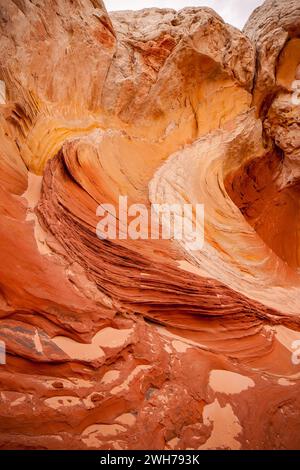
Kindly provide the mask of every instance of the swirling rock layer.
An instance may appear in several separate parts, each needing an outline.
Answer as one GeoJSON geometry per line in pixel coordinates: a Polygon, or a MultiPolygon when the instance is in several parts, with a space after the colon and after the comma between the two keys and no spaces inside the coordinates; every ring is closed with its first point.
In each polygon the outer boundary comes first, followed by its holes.
{"type": "Polygon", "coordinates": [[[0,365],[0,449],[300,449],[300,360],[297,351],[300,341],[299,148],[299,100],[295,91],[300,75],[300,6],[297,0],[269,0],[252,14],[243,33],[227,24],[210,8],[186,8],[180,11],[153,9],[108,14],[101,0],[0,1],[0,135],[0,255],[0,339],[6,345],[6,362],[0,365]],[[128,203],[155,204],[205,204],[204,249],[191,252],[184,240],[125,239],[103,240],[96,237],[97,207],[104,203],[118,205],[119,195],[128,196],[128,203]]]}

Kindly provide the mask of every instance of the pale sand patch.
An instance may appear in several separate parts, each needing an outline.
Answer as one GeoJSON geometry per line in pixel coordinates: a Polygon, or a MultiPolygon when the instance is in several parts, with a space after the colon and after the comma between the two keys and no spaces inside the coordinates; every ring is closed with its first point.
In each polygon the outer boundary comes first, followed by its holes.
{"type": "Polygon", "coordinates": [[[198,448],[201,450],[208,449],[227,448],[234,450],[239,450],[242,444],[235,438],[243,431],[238,419],[235,415],[230,404],[226,404],[226,407],[221,407],[217,399],[212,403],[205,406],[203,410],[203,423],[208,426],[213,424],[213,428],[210,436],[206,442],[198,448]]]}
{"type": "Polygon", "coordinates": [[[35,347],[37,351],[37,352],[42,353],[43,351],[43,349],[39,334],[37,329],[35,329],[34,342],[35,347]]]}
{"type": "Polygon", "coordinates": [[[119,378],[120,374],[121,373],[117,370],[111,370],[107,372],[106,372],[102,378],[100,383],[105,385],[109,383],[113,382],[119,378]]]}
{"type": "Polygon", "coordinates": [[[37,205],[39,201],[41,192],[42,182],[43,177],[30,172],[28,172],[28,185],[26,191],[21,195],[26,199],[27,203],[28,209],[26,217],[26,221],[34,221],[34,235],[39,252],[43,255],[47,255],[52,254],[51,250],[48,246],[46,242],[47,232],[45,232],[41,226],[35,213],[34,214],[34,209],[37,205]]]}
{"type": "Polygon", "coordinates": [[[216,392],[228,394],[236,394],[248,389],[250,387],[255,387],[255,382],[250,378],[234,372],[223,370],[211,370],[209,377],[209,386],[216,392]]]}
{"type": "Polygon", "coordinates": [[[53,338],[53,342],[72,359],[91,360],[97,359],[105,357],[105,354],[102,347],[110,347],[112,348],[124,346],[129,339],[134,329],[126,329],[120,330],[109,327],[103,329],[96,333],[90,344],[83,344],[66,337],[60,336],[53,338]]]}
{"type": "Polygon", "coordinates": [[[38,250],[41,255],[51,255],[53,254],[51,249],[50,248],[47,243],[47,233],[41,226],[35,213],[31,212],[28,212],[26,216],[26,221],[33,221],[34,223],[34,236],[37,246],[38,250]]]}
{"type": "Polygon", "coordinates": [[[106,327],[99,331],[95,336],[92,341],[92,342],[97,344],[102,347],[111,347],[111,348],[124,346],[129,339],[133,331],[133,328],[129,329],[115,329],[110,327],[106,327]]]}
{"type": "Polygon", "coordinates": [[[96,437],[98,436],[93,434],[90,436],[88,436],[84,438],[82,438],[82,440],[88,447],[95,448],[100,447],[98,446],[102,445],[102,441],[96,437]]]}
{"type": "Polygon", "coordinates": [[[111,390],[111,394],[115,395],[123,391],[127,391],[129,388],[129,386],[130,384],[139,373],[145,370],[151,369],[153,367],[149,365],[139,365],[133,370],[124,382],[120,385],[115,387],[111,390]]]}
{"type": "Polygon", "coordinates": [[[109,425],[105,424],[97,424],[89,426],[85,429],[81,435],[83,442],[89,447],[99,447],[102,443],[100,439],[104,437],[111,436],[115,436],[122,432],[126,431],[126,428],[120,425],[116,424],[109,425]]]}
{"type": "Polygon", "coordinates": [[[116,418],[115,421],[120,424],[127,426],[132,426],[134,425],[136,421],[136,417],[131,413],[124,413],[116,418]]]}
{"type": "Polygon", "coordinates": [[[278,380],[278,384],[282,386],[290,386],[295,385],[295,382],[290,382],[292,381],[285,379],[287,378],[281,378],[278,380]]]}
{"type": "Polygon", "coordinates": [[[88,344],[84,344],[77,342],[72,339],[62,336],[57,336],[51,340],[64,352],[71,358],[74,359],[90,361],[97,359],[104,358],[105,356],[104,351],[96,344],[92,343],[88,344]]]}
{"type": "Polygon", "coordinates": [[[52,397],[45,400],[44,401],[45,404],[49,407],[54,409],[58,409],[62,407],[67,407],[82,406],[82,402],[81,401],[78,397],[68,396],[55,396],[57,397],[52,397]]]}
{"type": "Polygon", "coordinates": [[[276,337],[276,339],[287,349],[291,352],[295,352],[292,346],[292,343],[296,340],[300,340],[300,331],[295,331],[288,328],[284,326],[280,325],[281,326],[276,326],[272,328],[275,329],[276,337]]]}
{"type": "Polygon", "coordinates": [[[39,201],[41,192],[41,190],[43,177],[30,172],[28,172],[28,185],[26,190],[22,195],[27,201],[28,208],[32,210],[32,208],[33,210],[39,201]]]}
{"type": "Polygon", "coordinates": [[[173,340],[172,343],[172,345],[177,352],[182,353],[184,353],[189,349],[193,347],[191,345],[181,341],[177,340],[173,340]]]}
{"type": "Polygon", "coordinates": [[[68,378],[70,379],[64,379],[60,378],[43,381],[43,384],[45,384],[47,388],[53,388],[53,384],[57,383],[58,382],[62,383],[64,389],[69,389],[71,390],[83,388],[90,388],[94,386],[94,382],[82,379],[80,379],[73,377],[68,378]]]}
{"type": "Polygon", "coordinates": [[[93,401],[93,397],[97,396],[99,394],[96,392],[91,392],[87,397],[83,398],[82,397],[82,401],[86,409],[90,410],[95,408],[96,406],[95,402],[93,401]]]}
{"type": "Polygon", "coordinates": [[[100,434],[103,436],[115,436],[121,432],[127,431],[126,430],[126,428],[120,425],[116,424],[96,424],[90,426],[83,431],[82,436],[91,435],[89,434],[95,433],[100,434]]]}
{"type": "Polygon", "coordinates": [[[172,438],[174,439],[169,440],[166,444],[165,450],[166,449],[170,449],[174,450],[178,444],[179,442],[179,438],[177,437],[172,438]]]}
{"type": "Polygon", "coordinates": [[[0,80],[0,104],[6,104],[6,86],[4,81],[2,80],[0,80]]]}

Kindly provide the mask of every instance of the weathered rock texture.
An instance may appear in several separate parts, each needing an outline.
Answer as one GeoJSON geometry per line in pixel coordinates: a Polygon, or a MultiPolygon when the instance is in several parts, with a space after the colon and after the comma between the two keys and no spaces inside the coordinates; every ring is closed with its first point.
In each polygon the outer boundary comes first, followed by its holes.
{"type": "Polygon", "coordinates": [[[300,365],[292,361],[296,340],[300,338],[300,157],[299,106],[292,100],[294,81],[300,78],[300,5],[298,0],[268,0],[252,14],[243,33],[227,24],[210,8],[186,8],[180,11],[152,9],[108,14],[101,0],[0,0],[0,212],[0,339],[6,343],[7,361],[0,368],[0,448],[24,449],[272,449],[300,448],[300,365]],[[127,195],[130,203],[205,203],[205,244],[202,251],[188,251],[185,244],[172,240],[99,240],[96,236],[96,206],[105,202],[117,204],[119,195],[127,195]]]}

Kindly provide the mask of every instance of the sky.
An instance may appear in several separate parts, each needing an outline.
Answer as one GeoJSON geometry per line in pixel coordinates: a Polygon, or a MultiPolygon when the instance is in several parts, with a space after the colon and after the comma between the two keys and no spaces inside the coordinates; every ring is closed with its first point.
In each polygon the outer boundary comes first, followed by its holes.
{"type": "Polygon", "coordinates": [[[104,0],[104,2],[108,11],[127,10],[135,10],[152,7],[167,8],[172,8],[178,10],[188,6],[207,6],[213,8],[224,20],[226,22],[240,29],[242,29],[249,16],[255,8],[263,3],[263,0],[104,0]]]}

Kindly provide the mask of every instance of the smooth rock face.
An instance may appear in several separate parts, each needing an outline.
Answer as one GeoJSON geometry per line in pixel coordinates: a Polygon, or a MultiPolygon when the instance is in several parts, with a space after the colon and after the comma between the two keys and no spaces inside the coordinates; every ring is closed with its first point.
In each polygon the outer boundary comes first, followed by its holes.
{"type": "Polygon", "coordinates": [[[268,0],[251,15],[243,33],[227,24],[210,8],[186,8],[180,11],[154,9],[107,13],[101,0],[0,0],[0,255],[0,339],[6,346],[6,364],[0,364],[0,449],[300,449],[300,201],[300,167],[299,96],[296,85],[300,79],[300,5],[298,0],[268,0]],[[184,240],[101,240],[96,236],[97,206],[102,203],[118,204],[119,195],[128,196],[128,203],[185,203],[205,205],[205,242],[202,250],[190,251],[184,240]]]}

